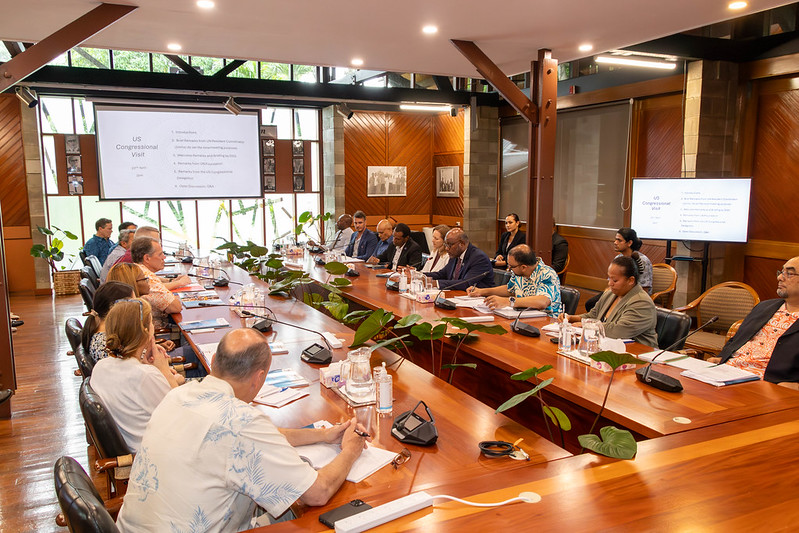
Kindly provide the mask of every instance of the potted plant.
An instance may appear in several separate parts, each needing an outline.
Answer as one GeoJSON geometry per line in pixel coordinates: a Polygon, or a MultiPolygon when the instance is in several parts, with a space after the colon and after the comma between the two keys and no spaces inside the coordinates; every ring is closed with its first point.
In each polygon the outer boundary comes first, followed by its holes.
{"type": "Polygon", "coordinates": [[[64,249],[65,239],[75,240],[79,237],[67,230],[63,230],[55,226],[51,229],[37,226],[38,232],[50,239],[49,246],[45,244],[34,244],[30,250],[30,256],[44,258],[50,266],[53,278],[53,284],[56,295],[79,294],[80,270],[68,269],[63,265],[58,268],[55,263],[67,258],[71,260],[70,267],[74,265],[76,254],[65,254],[64,249]]]}

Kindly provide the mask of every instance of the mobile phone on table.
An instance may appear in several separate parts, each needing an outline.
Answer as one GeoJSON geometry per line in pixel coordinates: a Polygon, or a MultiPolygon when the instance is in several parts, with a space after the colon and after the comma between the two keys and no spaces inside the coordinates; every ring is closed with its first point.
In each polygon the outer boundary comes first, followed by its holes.
{"type": "Polygon", "coordinates": [[[349,517],[372,508],[372,507],[361,500],[357,499],[333,509],[319,516],[319,521],[328,527],[334,528],[336,521],[349,517]]]}

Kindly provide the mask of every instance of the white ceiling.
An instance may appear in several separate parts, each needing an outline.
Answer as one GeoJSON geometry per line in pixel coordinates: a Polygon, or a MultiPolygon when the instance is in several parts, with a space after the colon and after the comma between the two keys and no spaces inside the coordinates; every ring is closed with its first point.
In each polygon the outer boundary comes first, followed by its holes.
{"type": "MultiPolygon", "coordinates": [[[[325,0],[216,0],[216,7],[208,12],[195,6],[195,0],[142,0],[116,3],[139,5],[138,9],[85,42],[82,46],[167,53],[168,42],[179,42],[183,47],[181,54],[346,67],[354,56],[364,59],[363,69],[479,77],[469,62],[449,43],[449,39],[473,40],[508,75],[528,70],[539,48],[551,48],[554,57],[562,62],[590,55],[576,50],[579,43],[593,43],[595,53],[619,48],[750,13],[790,3],[783,0],[750,0],[750,8],[732,13],[726,6],[729,0],[477,0],[325,0]],[[422,35],[421,28],[428,23],[439,26],[438,35],[422,35]]],[[[0,39],[37,42],[98,5],[94,0],[0,0],[0,39]]]]}

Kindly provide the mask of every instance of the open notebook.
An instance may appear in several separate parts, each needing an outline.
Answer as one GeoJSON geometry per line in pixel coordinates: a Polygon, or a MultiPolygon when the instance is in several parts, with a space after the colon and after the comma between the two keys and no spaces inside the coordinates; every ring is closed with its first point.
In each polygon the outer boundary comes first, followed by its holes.
{"type": "MultiPolygon", "coordinates": [[[[381,468],[391,463],[397,453],[369,445],[354,463],[346,479],[351,482],[358,483],[381,468]]],[[[340,446],[332,444],[319,443],[295,447],[300,457],[317,470],[332,462],[341,451],[340,446]]]]}

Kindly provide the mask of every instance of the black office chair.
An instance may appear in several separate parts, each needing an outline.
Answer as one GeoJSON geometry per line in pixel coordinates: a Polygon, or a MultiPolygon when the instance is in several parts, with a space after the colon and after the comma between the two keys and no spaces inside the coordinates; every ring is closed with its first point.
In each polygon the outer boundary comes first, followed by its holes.
{"type": "Polygon", "coordinates": [[[85,252],[81,249],[79,252],[79,256],[81,260],[81,262],[85,261],[85,260],[87,256],[85,252]]]}
{"type": "Polygon", "coordinates": [[[426,237],[424,232],[416,231],[411,231],[410,237],[419,245],[423,253],[429,253],[429,249],[426,237]]]}
{"type": "Polygon", "coordinates": [[[100,278],[102,270],[102,265],[97,257],[92,255],[86,257],[83,261],[84,265],[92,267],[98,279],[100,278]]]}
{"type": "Polygon", "coordinates": [[[82,279],[86,279],[90,281],[92,285],[95,290],[99,287],[100,283],[99,278],[96,274],[92,266],[86,265],[80,269],[80,274],[82,279]]]}
{"type": "Polygon", "coordinates": [[[87,378],[91,376],[93,369],[95,363],[80,343],[74,351],[74,355],[81,375],[85,378],[87,378]]]}
{"type": "MultiPolygon", "coordinates": [[[[669,348],[675,342],[688,334],[691,326],[691,319],[687,314],[680,312],[662,308],[657,308],[657,319],[656,330],[658,341],[658,348],[663,349],[669,348]]],[[[674,350],[680,350],[684,347],[685,339],[670,349],[674,350]]]]}
{"type": "Polygon", "coordinates": [[[67,456],[62,456],[55,462],[54,470],[55,491],[63,514],[57,519],[57,523],[66,525],[72,533],[115,533],[119,531],[111,514],[106,507],[104,502],[89,476],[76,460],[67,456]]]}
{"type": "Polygon", "coordinates": [[[506,285],[510,280],[511,272],[507,270],[498,269],[494,268],[494,286],[501,286],[506,285]]]}
{"type": "Polygon", "coordinates": [[[565,287],[561,286],[560,292],[561,296],[561,301],[563,305],[563,312],[570,315],[576,314],[577,309],[580,297],[580,293],[579,290],[569,287],[565,287]]]}
{"type": "Polygon", "coordinates": [[[65,329],[65,333],[71,347],[71,352],[67,355],[72,355],[76,349],[81,343],[82,325],[76,318],[70,318],[66,320],[65,329]]]}
{"type": "Polygon", "coordinates": [[[81,295],[83,302],[87,308],[87,312],[91,312],[93,308],[93,300],[96,289],[90,280],[86,278],[82,278],[79,283],[79,291],[81,295]]]}
{"type": "Polygon", "coordinates": [[[106,472],[108,476],[108,497],[110,498],[114,495],[124,495],[127,485],[129,469],[124,467],[131,466],[133,459],[133,452],[122,437],[117,424],[99,397],[91,387],[88,378],[83,381],[80,388],[79,395],[80,408],[92,441],[96,449],[99,459],[97,460],[98,472],[106,472]]]}

